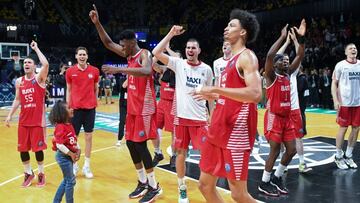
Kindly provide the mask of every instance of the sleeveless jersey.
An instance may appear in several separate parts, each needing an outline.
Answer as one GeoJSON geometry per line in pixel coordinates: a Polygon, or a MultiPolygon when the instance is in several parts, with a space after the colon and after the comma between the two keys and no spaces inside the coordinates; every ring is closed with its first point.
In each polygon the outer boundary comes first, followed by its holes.
{"type": "MultiPolygon", "coordinates": [[[[156,101],[154,89],[154,81],[152,75],[143,77],[138,77],[130,75],[128,77],[128,91],[127,112],[128,114],[137,115],[150,115],[155,113],[155,107],[156,101]]],[[[141,49],[136,55],[128,57],[128,68],[141,68],[141,62],[140,56],[143,49],[141,49]]]]}
{"type": "Polygon", "coordinates": [[[45,87],[40,86],[40,85],[36,79],[36,76],[30,79],[26,79],[24,76],[20,78],[19,93],[21,108],[19,119],[19,125],[26,126],[34,126],[45,127],[45,87]]]}
{"type": "MultiPolygon", "coordinates": [[[[217,146],[231,150],[248,150],[252,149],[255,138],[257,122],[257,107],[255,103],[239,102],[223,96],[220,96],[217,102],[215,110],[214,110],[208,136],[208,141],[217,146]]],[[[228,63],[220,78],[220,87],[227,88],[238,88],[247,87],[244,79],[240,74],[236,67],[236,62],[243,51],[233,56],[228,63]]]]}
{"type": "Polygon", "coordinates": [[[290,81],[288,76],[287,76],[276,74],[276,77],[274,81],[270,86],[265,89],[267,89],[266,93],[268,101],[267,102],[267,110],[282,117],[289,116],[291,108],[290,93],[290,81]]]}
{"type": "Polygon", "coordinates": [[[165,82],[161,81],[160,95],[160,99],[171,100],[173,100],[175,91],[175,88],[170,87],[170,83],[169,82],[165,82]]]}

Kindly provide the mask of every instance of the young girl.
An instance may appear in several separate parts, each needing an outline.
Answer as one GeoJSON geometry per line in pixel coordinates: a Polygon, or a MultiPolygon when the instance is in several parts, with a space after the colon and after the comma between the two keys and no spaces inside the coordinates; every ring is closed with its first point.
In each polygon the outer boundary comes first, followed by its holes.
{"type": "Polygon", "coordinates": [[[76,182],[75,177],[73,173],[73,163],[80,159],[80,149],[74,129],[70,121],[71,117],[73,117],[73,112],[69,108],[66,102],[62,101],[58,101],[54,106],[49,115],[49,120],[55,127],[53,142],[53,150],[56,151],[56,160],[60,167],[62,171],[64,179],[59,186],[55,195],[53,202],[56,203],[60,203],[65,192],[66,203],[70,203],[74,202],[73,198],[74,186],[76,182]]]}

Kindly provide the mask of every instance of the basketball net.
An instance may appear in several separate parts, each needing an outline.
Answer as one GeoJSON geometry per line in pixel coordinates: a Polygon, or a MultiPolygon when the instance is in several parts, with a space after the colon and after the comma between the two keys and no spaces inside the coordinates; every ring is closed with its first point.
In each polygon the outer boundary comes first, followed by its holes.
{"type": "Polygon", "coordinates": [[[20,57],[18,56],[12,56],[13,61],[14,59],[14,64],[19,64],[20,62],[20,57]]]}

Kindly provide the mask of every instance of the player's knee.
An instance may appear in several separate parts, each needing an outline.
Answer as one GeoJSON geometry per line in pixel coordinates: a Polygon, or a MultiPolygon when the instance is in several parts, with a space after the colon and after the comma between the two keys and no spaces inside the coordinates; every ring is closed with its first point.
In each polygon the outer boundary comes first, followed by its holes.
{"type": "Polygon", "coordinates": [[[26,162],[30,160],[30,157],[29,152],[20,152],[20,155],[22,162],[26,162]]]}
{"type": "Polygon", "coordinates": [[[43,151],[37,151],[39,152],[35,152],[35,156],[37,161],[39,162],[43,162],[44,158],[44,154],[43,151]]]}
{"type": "Polygon", "coordinates": [[[199,180],[198,187],[198,189],[202,192],[200,193],[207,194],[211,192],[211,187],[203,181],[201,180],[199,180]]]}

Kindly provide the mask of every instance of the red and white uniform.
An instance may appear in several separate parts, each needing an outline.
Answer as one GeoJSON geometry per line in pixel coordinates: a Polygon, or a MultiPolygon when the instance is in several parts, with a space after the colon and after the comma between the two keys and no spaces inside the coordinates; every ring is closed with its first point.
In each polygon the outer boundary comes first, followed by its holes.
{"type": "Polygon", "coordinates": [[[62,144],[66,146],[70,151],[76,153],[78,149],[77,144],[77,139],[74,128],[73,127],[71,123],[66,123],[62,124],[56,124],[55,127],[54,136],[52,141],[53,145],[52,149],[55,151],[57,150],[56,144],[62,144]]]}
{"type": "Polygon", "coordinates": [[[229,62],[229,59],[224,59],[224,57],[223,57],[216,59],[213,63],[214,76],[215,78],[220,77],[222,72],[224,71],[226,67],[228,62],[229,62]]]}
{"type": "Polygon", "coordinates": [[[170,88],[170,83],[165,82],[161,81],[160,96],[160,100],[157,106],[157,117],[156,115],[157,123],[157,128],[161,128],[159,129],[165,128],[165,130],[169,132],[173,132],[174,124],[173,126],[174,120],[174,115],[172,114],[171,113],[173,102],[175,90],[175,88],[171,87],[170,88]]]}
{"type": "Polygon", "coordinates": [[[264,122],[264,133],[267,139],[280,143],[286,141],[290,141],[295,139],[295,135],[293,122],[290,118],[291,107],[290,94],[290,81],[288,75],[282,75],[276,74],[276,77],[273,83],[267,89],[267,98],[268,98],[264,122]]]}
{"type": "Polygon", "coordinates": [[[40,151],[47,148],[45,136],[46,136],[45,127],[46,126],[45,119],[45,86],[40,85],[37,80],[35,74],[33,78],[28,79],[24,76],[19,79],[19,95],[20,99],[21,109],[19,117],[18,138],[18,151],[24,152],[25,151],[29,151],[31,148],[33,152],[40,151]]]}
{"type": "MultiPolygon", "coordinates": [[[[254,144],[256,134],[257,122],[257,104],[253,103],[239,102],[223,96],[220,96],[217,102],[216,107],[213,113],[209,132],[201,152],[202,155],[200,163],[201,170],[216,176],[229,178],[235,180],[247,180],[248,170],[248,165],[250,153],[254,144]]],[[[246,84],[244,78],[239,72],[236,66],[237,60],[244,50],[232,57],[221,75],[220,82],[220,87],[227,88],[245,88],[246,84]]]]}
{"type": "Polygon", "coordinates": [[[190,64],[187,60],[174,57],[169,57],[168,67],[175,72],[176,82],[176,89],[175,93],[176,97],[175,120],[174,118],[175,130],[175,148],[187,149],[191,139],[194,150],[195,149],[199,149],[201,145],[201,140],[207,133],[207,125],[208,113],[205,100],[196,101],[191,94],[199,85],[211,86],[212,84],[213,74],[210,66],[200,61],[198,64],[190,64]]]}
{"type": "Polygon", "coordinates": [[[73,109],[92,109],[96,108],[97,104],[97,95],[95,95],[95,89],[94,91],[95,86],[99,81],[99,69],[93,66],[89,65],[84,69],[79,68],[78,64],[76,64],[68,69],[67,68],[66,75],[66,82],[71,85],[71,94],[70,103],[69,107],[73,109]]]}
{"type": "MultiPolygon", "coordinates": [[[[154,139],[157,137],[156,130],[156,120],[155,116],[156,110],[156,101],[154,87],[154,83],[152,75],[144,77],[138,77],[130,75],[128,77],[128,84],[127,93],[128,95],[127,104],[126,134],[125,139],[136,142],[141,142],[145,141],[149,139],[154,139]]],[[[141,68],[141,54],[143,50],[142,48],[140,51],[133,56],[128,57],[128,68],[141,68]]]]}
{"type": "Polygon", "coordinates": [[[337,118],[337,122],[340,126],[345,127],[350,125],[355,127],[360,126],[360,96],[359,92],[360,86],[360,62],[358,59],[355,64],[346,60],[342,60],[336,64],[333,74],[333,80],[338,81],[338,98],[341,105],[338,112],[337,118]]]}
{"type": "Polygon", "coordinates": [[[297,86],[297,75],[300,69],[298,67],[290,76],[290,91],[291,105],[291,109],[290,118],[292,121],[294,125],[295,132],[295,136],[298,138],[302,138],[304,136],[303,131],[302,120],[300,108],[299,103],[298,91],[297,86]]]}

